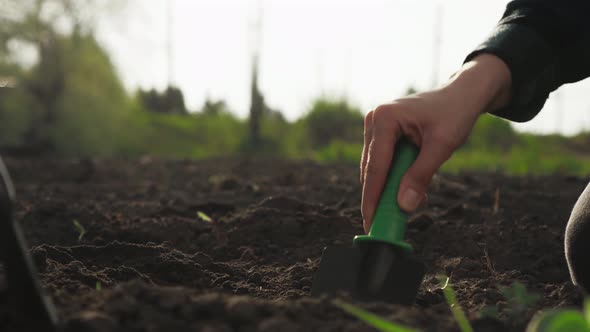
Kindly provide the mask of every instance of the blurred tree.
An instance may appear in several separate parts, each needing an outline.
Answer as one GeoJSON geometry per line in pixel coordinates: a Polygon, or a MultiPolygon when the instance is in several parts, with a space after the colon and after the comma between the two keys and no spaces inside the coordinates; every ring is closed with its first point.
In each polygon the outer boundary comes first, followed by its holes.
{"type": "Polygon", "coordinates": [[[287,123],[287,121],[284,116],[283,113],[279,110],[270,108],[269,106],[265,105],[263,114],[266,118],[278,123],[287,123]]]}
{"type": "Polygon", "coordinates": [[[128,118],[133,115],[133,105],[125,90],[107,53],[97,42],[93,36],[80,36],[75,38],[64,37],[60,42],[63,54],[65,73],[65,82],[63,94],[58,99],[58,119],[50,137],[60,152],[71,155],[87,155],[91,154],[106,155],[111,155],[127,147],[128,141],[133,140],[140,134],[135,131],[134,125],[128,118]]]}
{"type": "Polygon", "coordinates": [[[186,108],[182,91],[176,87],[170,86],[161,93],[157,92],[155,89],[145,90],[138,90],[138,98],[141,104],[149,111],[158,113],[177,114],[185,115],[189,113],[186,108]]]}
{"type": "Polygon", "coordinates": [[[416,94],[418,92],[413,86],[409,86],[406,90],[404,94],[406,96],[416,94]]]}
{"type": "Polygon", "coordinates": [[[231,113],[225,101],[223,100],[218,100],[214,101],[208,98],[207,98],[201,110],[203,114],[211,115],[215,115],[227,113],[227,114],[231,113]]]}
{"type": "Polygon", "coordinates": [[[252,76],[251,89],[251,101],[249,119],[249,141],[248,143],[253,151],[260,145],[261,141],[260,127],[265,107],[264,98],[258,87],[258,66],[256,61],[254,61],[252,76]]]}
{"type": "Polygon", "coordinates": [[[63,58],[64,51],[60,43],[64,34],[70,34],[75,40],[91,34],[94,26],[94,19],[99,2],[94,0],[22,0],[18,1],[10,0],[0,0],[0,63],[18,63],[19,53],[19,46],[26,46],[35,51],[36,62],[31,70],[23,73],[19,79],[21,88],[30,96],[36,107],[37,114],[31,117],[29,127],[24,134],[26,144],[42,146],[48,149],[53,149],[50,134],[56,123],[57,118],[59,98],[64,94],[66,70],[63,58]]]}
{"type": "Polygon", "coordinates": [[[241,147],[241,150],[245,152],[276,153],[283,149],[283,140],[286,135],[288,124],[281,111],[270,108],[265,102],[264,97],[258,86],[258,68],[257,57],[255,54],[252,68],[251,95],[251,100],[250,111],[248,121],[248,138],[241,147]]]}
{"type": "Polygon", "coordinates": [[[57,98],[63,91],[63,69],[61,65],[57,43],[57,35],[51,23],[42,17],[43,5],[41,1],[34,3],[30,1],[24,1],[18,4],[8,1],[4,1],[0,6],[5,6],[12,15],[6,15],[0,16],[0,47],[3,51],[1,60],[6,63],[10,63],[10,57],[14,57],[12,50],[15,44],[27,44],[34,47],[39,61],[29,77],[21,79],[22,88],[26,90],[42,109],[42,114],[33,118],[28,129],[25,134],[27,141],[35,145],[49,145],[47,138],[42,132],[41,125],[51,126],[55,120],[57,98]]]}
{"type": "Polygon", "coordinates": [[[154,88],[147,90],[139,89],[137,92],[137,98],[140,103],[146,110],[159,113],[161,108],[160,103],[160,95],[154,88]]]}
{"type": "Polygon", "coordinates": [[[0,149],[4,150],[4,146],[15,146],[20,144],[29,126],[31,112],[23,112],[22,107],[31,110],[36,106],[30,102],[30,98],[22,89],[18,88],[19,81],[15,78],[22,76],[21,69],[17,66],[4,64],[0,63],[0,149]]]}
{"type": "Polygon", "coordinates": [[[11,137],[1,137],[5,143],[38,147],[33,151],[55,152],[71,154],[111,154],[120,149],[126,149],[126,143],[132,140],[126,136],[130,131],[130,126],[124,123],[132,106],[108,56],[93,36],[96,16],[112,1],[108,0],[24,0],[20,1],[0,0],[0,76],[10,72],[17,78],[18,87],[0,102],[0,116],[8,121],[0,123],[0,130],[4,132],[6,127],[11,128],[16,124],[17,130],[7,130],[11,137]],[[33,54],[33,63],[25,63],[20,60],[24,51],[33,54]],[[12,72],[5,68],[18,68],[12,72]],[[18,133],[21,139],[14,139],[18,133]]]}
{"type": "Polygon", "coordinates": [[[188,112],[185,105],[184,96],[182,92],[178,87],[168,86],[164,94],[164,101],[165,107],[169,113],[184,114],[188,114],[188,112]]]}
{"type": "Polygon", "coordinates": [[[334,101],[323,99],[317,99],[308,114],[302,119],[306,124],[309,139],[313,148],[321,148],[327,146],[333,141],[337,140],[343,142],[361,142],[363,135],[363,116],[359,109],[351,106],[344,100],[338,101],[334,101]]]}
{"type": "Polygon", "coordinates": [[[513,145],[519,142],[519,135],[508,121],[488,114],[484,114],[479,119],[473,129],[466,146],[481,149],[501,151],[507,151],[511,149],[513,145]]]}
{"type": "Polygon", "coordinates": [[[107,9],[113,1],[107,0],[0,0],[0,71],[10,65],[19,68],[15,75],[19,85],[9,98],[0,101],[0,117],[10,118],[5,126],[26,122],[26,129],[20,131],[21,140],[9,139],[3,141],[12,144],[18,141],[28,146],[35,146],[47,152],[53,151],[74,153],[111,152],[116,149],[115,144],[124,145],[113,132],[120,125],[126,109],[130,107],[128,98],[117,76],[108,56],[96,41],[93,35],[97,15],[107,9]],[[23,63],[20,59],[24,49],[33,55],[34,63],[23,63]]]}

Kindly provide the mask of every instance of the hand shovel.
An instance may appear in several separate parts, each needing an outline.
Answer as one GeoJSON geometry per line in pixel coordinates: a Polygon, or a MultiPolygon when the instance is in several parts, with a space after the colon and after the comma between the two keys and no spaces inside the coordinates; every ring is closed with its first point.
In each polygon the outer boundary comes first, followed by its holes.
{"type": "Polygon", "coordinates": [[[360,301],[377,301],[410,305],[414,302],[424,276],[424,267],[421,262],[411,257],[412,247],[403,240],[407,216],[399,207],[397,203],[397,195],[402,177],[417,157],[419,149],[405,139],[401,139],[396,146],[386,182],[378,204],[370,231],[367,235],[359,235],[354,238],[352,247],[336,246],[324,249],[319,269],[315,277],[311,292],[312,296],[328,295],[333,296],[345,291],[354,299],[360,301]]]}

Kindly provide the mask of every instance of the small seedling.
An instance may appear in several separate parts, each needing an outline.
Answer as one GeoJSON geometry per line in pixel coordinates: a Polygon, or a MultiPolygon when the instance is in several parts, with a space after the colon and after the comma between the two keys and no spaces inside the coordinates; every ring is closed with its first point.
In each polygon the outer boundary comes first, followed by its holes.
{"type": "MultiPolygon", "coordinates": [[[[417,332],[418,330],[407,327],[388,321],[383,318],[352,305],[339,300],[334,300],[332,303],[336,306],[378,330],[384,332],[417,332]]],[[[459,327],[462,332],[473,332],[473,329],[463,310],[456,299],[456,295],[449,282],[450,278],[441,275],[440,279],[443,284],[441,289],[450,307],[454,317],[459,327]]]]}
{"type": "Polygon", "coordinates": [[[218,174],[217,175],[213,175],[208,178],[208,180],[209,184],[213,185],[217,185],[223,181],[225,178],[226,180],[226,176],[218,174]]]}
{"type": "Polygon", "coordinates": [[[208,215],[201,211],[197,211],[197,216],[202,220],[206,222],[207,222],[211,223],[213,221],[208,215]]]}
{"type": "Polygon", "coordinates": [[[419,332],[417,330],[400,325],[389,321],[379,316],[352,305],[339,300],[335,300],[331,302],[337,307],[348,313],[378,330],[384,332],[419,332]]]}
{"type": "Polygon", "coordinates": [[[84,236],[86,233],[86,229],[82,226],[78,220],[73,220],[73,224],[74,228],[78,231],[79,235],[78,237],[78,241],[81,241],[84,236]]]}
{"type": "Polygon", "coordinates": [[[494,215],[498,213],[500,206],[500,190],[501,189],[497,188],[494,195],[493,213],[494,215]]]}
{"type": "Polygon", "coordinates": [[[538,313],[533,318],[527,327],[526,332],[568,332],[572,331],[581,332],[590,332],[590,297],[585,302],[583,312],[571,309],[563,310],[552,310],[538,313]]]}
{"type": "Polygon", "coordinates": [[[489,305],[485,307],[477,314],[478,319],[479,318],[489,318],[498,319],[499,315],[499,312],[497,306],[493,305],[489,305]]]}
{"type": "Polygon", "coordinates": [[[451,278],[444,276],[438,277],[443,284],[441,288],[446,300],[449,305],[453,315],[459,327],[462,332],[473,332],[473,329],[463,310],[456,299],[456,295],[454,291],[449,282],[451,278]]]}
{"type": "Polygon", "coordinates": [[[525,285],[519,282],[514,282],[511,286],[507,287],[499,287],[500,292],[502,293],[507,302],[507,307],[506,311],[508,315],[513,317],[516,319],[524,317],[526,313],[530,308],[534,307],[540,298],[539,294],[532,292],[528,291],[525,285]]]}
{"type": "MultiPolygon", "coordinates": [[[[523,284],[519,282],[515,282],[510,286],[499,286],[498,288],[503,296],[507,304],[504,312],[509,319],[513,321],[520,321],[526,317],[527,317],[527,311],[535,306],[540,297],[537,293],[529,292],[523,284]]],[[[498,318],[499,314],[498,307],[495,305],[491,305],[486,307],[478,313],[478,317],[483,318],[483,317],[498,318]]]]}
{"type": "MultiPolygon", "coordinates": [[[[587,298],[584,305],[583,312],[571,309],[543,311],[535,315],[526,328],[526,332],[590,332],[590,298],[587,298]]],[[[339,300],[335,300],[331,302],[337,307],[382,332],[418,332],[418,330],[403,326],[389,321],[379,316],[352,305],[339,300]]],[[[473,332],[473,328],[456,299],[456,295],[449,282],[450,278],[443,276],[439,278],[443,284],[441,289],[457,323],[462,332],[473,332]]],[[[537,302],[539,298],[538,294],[528,292],[523,284],[516,282],[510,287],[501,287],[502,292],[509,302],[521,308],[528,308],[532,306],[537,302]]],[[[490,315],[497,316],[497,309],[488,314],[490,315]]]]}
{"type": "Polygon", "coordinates": [[[102,289],[102,285],[100,281],[97,281],[95,285],[96,292],[97,291],[101,291],[102,289]]]}

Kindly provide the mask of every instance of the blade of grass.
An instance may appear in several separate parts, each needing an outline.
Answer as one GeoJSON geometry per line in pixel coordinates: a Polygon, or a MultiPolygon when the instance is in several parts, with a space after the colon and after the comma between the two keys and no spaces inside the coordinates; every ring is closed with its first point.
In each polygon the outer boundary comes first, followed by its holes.
{"type": "Polygon", "coordinates": [[[449,282],[450,278],[445,276],[440,278],[444,284],[442,288],[445,298],[451,309],[453,315],[459,327],[462,332],[473,332],[473,329],[470,323],[461,307],[456,299],[456,295],[449,282]]]}
{"type": "Polygon", "coordinates": [[[551,310],[536,314],[526,328],[526,332],[570,332],[574,331],[579,332],[586,332],[590,331],[590,328],[588,323],[583,316],[582,313],[577,310],[551,310]]]}
{"type": "Polygon", "coordinates": [[[212,222],[212,220],[208,215],[201,211],[197,211],[197,216],[202,220],[206,222],[212,222]]]}
{"type": "Polygon", "coordinates": [[[584,313],[584,317],[586,321],[590,324],[590,297],[587,297],[584,302],[584,309],[583,307],[584,313]]]}
{"type": "Polygon", "coordinates": [[[78,220],[73,220],[73,224],[75,229],[78,231],[79,235],[78,237],[78,241],[81,241],[85,234],[86,234],[86,230],[85,229],[80,223],[78,220]]]}
{"type": "Polygon", "coordinates": [[[386,320],[381,317],[371,313],[353,305],[344,302],[339,300],[334,300],[332,303],[339,308],[371,326],[378,330],[382,332],[418,332],[418,330],[406,327],[400,325],[386,320]]]}

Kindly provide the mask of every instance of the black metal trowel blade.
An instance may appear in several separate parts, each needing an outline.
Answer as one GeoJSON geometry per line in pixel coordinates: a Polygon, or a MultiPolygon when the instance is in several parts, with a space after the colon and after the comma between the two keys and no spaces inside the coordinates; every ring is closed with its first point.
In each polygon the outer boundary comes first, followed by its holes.
{"type": "Polygon", "coordinates": [[[326,247],[323,252],[319,269],[315,276],[312,287],[311,296],[319,296],[324,294],[333,296],[339,293],[346,292],[353,296],[352,290],[356,289],[362,258],[362,252],[357,248],[341,246],[326,247]]]}
{"type": "Polygon", "coordinates": [[[407,305],[413,304],[424,276],[424,267],[422,263],[408,255],[405,251],[387,243],[377,242],[351,247],[329,247],[324,250],[321,261],[320,267],[315,277],[312,289],[312,296],[318,296],[322,295],[335,296],[341,293],[347,293],[354,299],[360,301],[377,301],[407,305]]]}

